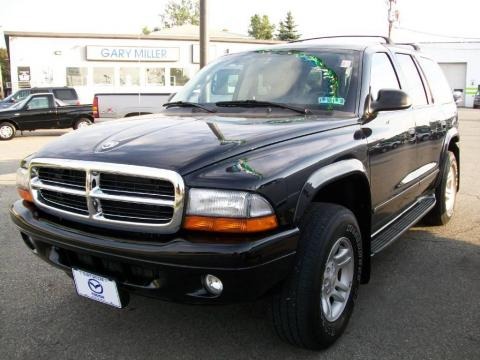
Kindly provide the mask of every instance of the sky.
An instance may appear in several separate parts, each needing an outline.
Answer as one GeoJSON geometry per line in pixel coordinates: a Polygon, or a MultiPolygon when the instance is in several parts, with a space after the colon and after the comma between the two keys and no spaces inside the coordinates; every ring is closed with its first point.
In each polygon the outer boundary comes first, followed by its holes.
{"type": "MultiPolygon", "coordinates": [[[[209,26],[218,30],[227,29],[232,32],[247,34],[250,16],[256,13],[268,15],[275,25],[284,18],[287,12],[291,11],[298,25],[298,30],[302,37],[309,37],[340,34],[365,34],[386,35],[388,26],[387,19],[387,0],[382,0],[208,0],[209,14],[209,26]]],[[[168,0],[140,0],[130,1],[108,0],[84,0],[76,2],[65,0],[0,0],[0,47],[4,46],[3,31],[33,31],[127,34],[139,34],[144,25],[152,28],[159,25],[161,14],[168,0]]],[[[429,0],[396,0],[400,15],[399,28],[394,30],[393,37],[395,41],[435,41],[447,40],[454,41],[463,36],[480,40],[480,26],[478,18],[480,11],[480,0],[459,0],[451,1],[429,0]],[[447,38],[433,35],[447,35],[452,37],[447,38]]]]}

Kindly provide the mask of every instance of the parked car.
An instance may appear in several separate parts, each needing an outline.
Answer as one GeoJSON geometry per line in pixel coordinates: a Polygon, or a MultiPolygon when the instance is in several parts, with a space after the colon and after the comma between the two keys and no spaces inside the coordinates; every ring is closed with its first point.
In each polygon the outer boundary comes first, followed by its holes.
{"type": "Polygon", "coordinates": [[[74,88],[66,87],[34,87],[36,88],[21,89],[10,95],[4,99],[0,101],[0,109],[9,107],[16,103],[20,102],[27,97],[32,94],[41,93],[50,93],[54,95],[54,97],[62,101],[67,104],[74,105],[78,105],[80,104],[77,92],[74,88]]]}
{"type": "Polygon", "coordinates": [[[169,98],[171,94],[165,93],[100,93],[94,95],[93,106],[94,118],[120,118],[161,112],[163,108],[162,106],[169,98]]]}
{"type": "Polygon", "coordinates": [[[120,308],[127,305],[129,292],[192,304],[218,304],[270,297],[274,327],[282,340],[311,349],[325,348],[338,339],[345,329],[354,308],[360,284],[370,281],[371,259],[424,217],[432,224],[446,224],[452,219],[459,182],[458,112],[449,87],[438,64],[420,52],[391,44],[366,42],[353,45],[339,37],[338,43],[300,42],[229,55],[212,62],[167,103],[162,114],[118,122],[115,127],[104,124],[60,137],[21,162],[16,183],[21,199],[13,204],[9,213],[27,247],[44,260],[71,276],[79,295],[120,308]],[[442,136],[417,141],[416,130],[425,127],[445,129],[442,136]],[[381,143],[388,145],[388,151],[373,151],[381,143]]]}
{"type": "Polygon", "coordinates": [[[69,105],[60,100],[54,98],[53,94],[47,93],[40,93],[31,95],[19,102],[8,108],[0,110],[0,140],[9,140],[13,138],[17,130],[24,131],[24,130],[51,129],[73,128],[76,129],[87,126],[93,123],[94,119],[92,113],[92,109],[91,105],[69,105]]]}
{"type": "Polygon", "coordinates": [[[475,93],[473,108],[480,108],[480,87],[479,85],[479,90],[478,88],[476,95],[475,93]]]}

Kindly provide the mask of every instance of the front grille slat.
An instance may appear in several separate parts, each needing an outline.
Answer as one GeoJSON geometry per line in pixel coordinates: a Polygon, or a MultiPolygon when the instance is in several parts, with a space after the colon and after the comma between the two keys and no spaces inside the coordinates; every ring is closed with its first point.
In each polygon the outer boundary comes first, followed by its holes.
{"type": "Polygon", "coordinates": [[[173,214],[173,208],[164,206],[156,205],[137,204],[127,203],[109,200],[102,200],[102,215],[108,219],[128,221],[129,222],[145,222],[162,223],[169,222],[173,214]]]}
{"type": "Polygon", "coordinates": [[[47,184],[54,185],[58,185],[66,187],[72,187],[78,189],[85,189],[86,179],[86,171],[67,169],[42,167],[38,169],[38,178],[43,182],[47,184]]]}
{"type": "Polygon", "coordinates": [[[173,183],[160,179],[148,178],[139,178],[139,177],[116,174],[102,173],[100,177],[100,188],[105,194],[125,195],[134,194],[138,197],[146,197],[173,198],[175,197],[173,183]]]}
{"type": "Polygon", "coordinates": [[[62,210],[71,212],[82,215],[88,215],[88,208],[87,203],[85,198],[80,196],[67,194],[63,193],[59,193],[47,190],[40,190],[39,193],[41,198],[46,204],[46,205],[58,208],[62,210]]]}
{"type": "Polygon", "coordinates": [[[31,188],[35,203],[44,210],[69,220],[78,222],[87,225],[130,231],[153,232],[158,234],[173,233],[180,228],[183,212],[184,182],[180,175],[172,171],[138,166],[74,160],[52,159],[32,159],[31,164],[31,188]]]}

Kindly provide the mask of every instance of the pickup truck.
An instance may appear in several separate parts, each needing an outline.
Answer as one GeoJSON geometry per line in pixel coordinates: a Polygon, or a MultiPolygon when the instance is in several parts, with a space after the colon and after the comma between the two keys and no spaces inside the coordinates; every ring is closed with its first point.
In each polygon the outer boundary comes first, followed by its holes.
{"type": "Polygon", "coordinates": [[[169,100],[170,94],[166,93],[99,93],[94,95],[93,106],[93,113],[95,118],[103,119],[104,118],[119,118],[158,113],[163,109],[162,105],[169,100]]]}
{"type": "Polygon", "coordinates": [[[13,138],[17,130],[23,131],[28,130],[30,131],[40,129],[58,129],[71,128],[76,129],[91,125],[94,121],[91,105],[68,105],[56,98],[51,93],[40,93],[32,95],[6,109],[0,109],[0,140],[9,140],[13,138]]]}
{"type": "Polygon", "coordinates": [[[9,213],[27,247],[48,263],[68,273],[79,295],[120,308],[127,305],[129,293],[194,304],[220,304],[269,297],[274,328],[282,340],[301,347],[321,350],[336,341],[345,330],[355,304],[360,284],[370,280],[371,259],[421,219],[431,224],[446,224],[453,216],[459,181],[460,154],[457,109],[448,85],[437,63],[419,51],[383,41],[350,43],[340,36],[334,43],[319,40],[286,44],[222,57],[208,65],[166,104],[162,114],[121,121],[113,128],[105,124],[63,136],[22,161],[17,174],[17,186],[21,199],[13,204],[9,213]],[[417,133],[427,127],[436,135],[420,140],[417,133]]]}

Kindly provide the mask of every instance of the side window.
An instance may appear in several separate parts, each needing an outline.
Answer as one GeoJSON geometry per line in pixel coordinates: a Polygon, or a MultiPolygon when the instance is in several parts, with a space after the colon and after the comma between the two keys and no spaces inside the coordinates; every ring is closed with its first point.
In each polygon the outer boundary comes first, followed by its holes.
{"type": "Polygon", "coordinates": [[[62,100],[76,100],[79,98],[78,97],[75,90],[71,89],[53,89],[53,93],[56,98],[62,100]]]}
{"type": "Polygon", "coordinates": [[[392,64],[387,54],[385,53],[377,53],[372,56],[371,75],[370,79],[371,93],[375,101],[378,97],[378,91],[381,89],[400,89],[399,82],[392,64]]]}
{"type": "Polygon", "coordinates": [[[49,107],[49,98],[46,96],[39,96],[32,99],[28,102],[27,107],[29,110],[44,109],[48,109],[49,107]]]}
{"type": "Polygon", "coordinates": [[[396,54],[398,60],[401,68],[406,78],[408,85],[408,93],[411,99],[413,105],[427,105],[427,98],[424,86],[416,65],[415,64],[413,59],[410,55],[406,54],[396,54]]]}
{"type": "Polygon", "coordinates": [[[425,58],[421,57],[419,60],[421,66],[424,72],[430,87],[433,97],[434,103],[449,103],[454,101],[452,91],[447,81],[443,72],[437,63],[430,59],[425,58]]]}

